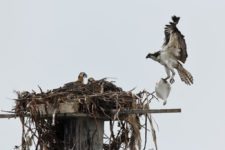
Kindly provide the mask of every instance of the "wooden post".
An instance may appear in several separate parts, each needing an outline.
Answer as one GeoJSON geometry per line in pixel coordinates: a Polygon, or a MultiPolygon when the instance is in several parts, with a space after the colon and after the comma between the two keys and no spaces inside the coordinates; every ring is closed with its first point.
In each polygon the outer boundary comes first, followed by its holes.
{"type": "Polygon", "coordinates": [[[59,137],[62,133],[61,129],[62,131],[63,129],[63,138],[61,138],[63,145],[64,146],[58,149],[67,150],[101,150],[103,146],[104,123],[104,120],[89,118],[91,117],[75,117],[77,118],[71,117],[73,118],[60,119],[60,124],[62,124],[58,126],[62,128],[57,130],[59,137]]]}

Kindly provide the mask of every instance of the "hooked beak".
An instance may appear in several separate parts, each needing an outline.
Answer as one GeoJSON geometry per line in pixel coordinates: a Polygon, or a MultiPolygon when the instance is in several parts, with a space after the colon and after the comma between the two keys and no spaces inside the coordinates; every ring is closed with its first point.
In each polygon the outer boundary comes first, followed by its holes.
{"type": "Polygon", "coordinates": [[[84,78],[87,78],[87,74],[85,72],[83,75],[84,78]]]}
{"type": "Polygon", "coordinates": [[[151,58],[152,54],[150,52],[146,57],[146,59],[149,58],[151,58]]]}

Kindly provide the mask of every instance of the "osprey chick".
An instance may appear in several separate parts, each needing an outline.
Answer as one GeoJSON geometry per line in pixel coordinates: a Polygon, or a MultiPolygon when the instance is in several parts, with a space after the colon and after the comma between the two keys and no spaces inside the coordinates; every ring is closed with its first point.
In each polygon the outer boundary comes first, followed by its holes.
{"type": "Polygon", "coordinates": [[[146,58],[150,58],[158,62],[164,66],[167,74],[167,76],[164,80],[170,79],[170,84],[174,83],[174,79],[175,73],[174,69],[176,69],[182,81],[189,85],[193,84],[193,78],[191,74],[183,67],[182,63],[185,63],[187,56],[186,43],[184,37],[181,33],[176,26],[178,24],[180,17],[174,16],[172,16],[172,22],[171,22],[165,26],[164,35],[165,33],[165,39],[161,50],[154,53],[149,53],[146,57],[146,58]],[[171,77],[171,73],[172,71],[172,75],[171,77]]]}
{"type": "Polygon", "coordinates": [[[88,83],[86,84],[91,84],[95,82],[96,82],[94,78],[93,77],[89,77],[91,78],[88,78],[88,83]]]}

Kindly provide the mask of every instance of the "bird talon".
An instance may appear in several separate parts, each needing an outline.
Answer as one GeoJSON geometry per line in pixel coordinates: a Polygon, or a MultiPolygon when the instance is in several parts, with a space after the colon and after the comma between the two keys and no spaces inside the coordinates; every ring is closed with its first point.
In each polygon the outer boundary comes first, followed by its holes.
{"type": "Polygon", "coordinates": [[[172,84],[176,81],[172,78],[170,80],[171,85],[172,84]]]}
{"type": "Polygon", "coordinates": [[[169,78],[160,78],[166,83],[167,83],[167,79],[169,78]]]}
{"type": "Polygon", "coordinates": [[[167,103],[167,102],[166,99],[163,103],[164,107],[167,103]]]}

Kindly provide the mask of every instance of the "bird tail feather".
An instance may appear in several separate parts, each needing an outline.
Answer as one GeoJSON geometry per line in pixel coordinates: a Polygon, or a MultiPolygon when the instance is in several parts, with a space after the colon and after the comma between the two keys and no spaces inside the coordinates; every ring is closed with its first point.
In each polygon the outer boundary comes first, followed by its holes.
{"type": "Polygon", "coordinates": [[[193,84],[193,77],[190,72],[185,69],[180,63],[177,68],[178,73],[181,79],[181,81],[185,82],[188,86],[189,85],[193,84]]]}

